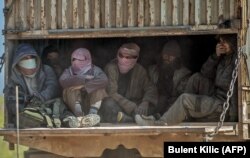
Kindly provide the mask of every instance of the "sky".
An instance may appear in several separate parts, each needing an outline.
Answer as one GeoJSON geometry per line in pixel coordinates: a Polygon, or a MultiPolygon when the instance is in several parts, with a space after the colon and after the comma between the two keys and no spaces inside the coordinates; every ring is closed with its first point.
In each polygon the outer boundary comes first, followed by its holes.
{"type": "MultiPolygon", "coordinates": [[[[4,45],[3,47],[4,40],[4,36],[2,35],[2,31],[4,28],[4,14],[3,16],[4,1],[2,0],[0,0],[0,55],[1,57],[4,51],[4,45]]],[[[4,82],[3,75],[3,73],[4,75],[3,70],[0,75],[0,95],[4,94],[3,93],[4,82]]]]}

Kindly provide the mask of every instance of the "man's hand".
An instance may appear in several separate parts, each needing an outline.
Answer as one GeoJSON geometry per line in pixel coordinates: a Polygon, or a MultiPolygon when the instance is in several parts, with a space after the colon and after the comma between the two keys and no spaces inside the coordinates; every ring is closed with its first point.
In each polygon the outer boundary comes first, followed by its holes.
{"type": "Polygon", "coordinates": [[[148,111],[149,103],[145,101],[143,102],[135,109],[135,113],[141,115],[147,115],[148,113],[148,111]]]}
{"type": "Polygon", "coordinates": [[[225,46],[222,44],[218,43],[216,46],[216,54],[219,58],[222,54],[226,54],[227,52],[225,46]]]}

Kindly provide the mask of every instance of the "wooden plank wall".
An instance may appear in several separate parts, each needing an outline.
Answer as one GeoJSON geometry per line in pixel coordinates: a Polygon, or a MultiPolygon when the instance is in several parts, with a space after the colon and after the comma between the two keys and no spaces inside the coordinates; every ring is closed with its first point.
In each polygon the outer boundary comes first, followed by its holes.
{"type": "MultiPolygon", "coordinates": [[[[232,19],[237,17],[237,10],[240,0],[48,0],[50,1],[42,0],[16,0],[13,5],[11,11],[6,18],[7,19],[7,29],[14,29],[24,31],[66,29],[88,29],[111,28],[147,27],[181,26],[217,25],[219,16],[223,16],[224,19],[232,19]]],[[[6,0],[5,4],[7,8],[11,6],[12,0],[6,0]]]]}

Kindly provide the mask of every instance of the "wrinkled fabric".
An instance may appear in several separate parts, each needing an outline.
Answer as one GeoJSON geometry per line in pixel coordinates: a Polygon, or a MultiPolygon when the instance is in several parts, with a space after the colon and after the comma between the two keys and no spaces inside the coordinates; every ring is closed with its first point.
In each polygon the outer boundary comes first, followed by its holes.
{"type": "Polygon", "coordinates": [[[88,50],[84,48],[78,48],[80,49],[76,49],[72,54],[71,57],[72,65],[71,67],[74,74],[85,73],[92,68],[92,61],[91,56],[89,50],[88,50]],[[73,60],[76,59],[78,60],[73,60]]]}
{"type": "Polygon", "coordinates": [[[123,44],[119,49],[117,53],[118,65],[119,69],[122,74],[124,74],[126,73],[134,67],[137,62],[138,57],[139,55],[140,48],[134,43],[126,43],[128,44],[123,44]],[[137,58],[133,58],[127,59],[126,57],[128,56],[133,57],[137,57],[137,58]]]}
{"type": "MultiPolygon", "coordinates": [[[[223,102],[226,100],[227,96],[227,91],[229,90],[231,79],[232,81],[232,73],[235,66],[235,60],[238,54],[234,53],[229,55],[223,56],[220,58],[215,58],[212,56],[210,56],[206,63],[202,66],[201,73],[204,76],[210,79],[214,82],[214,96],[219,99],[223,102]]],[[[235,83],[234,90],[233,94],[230,100],[229,116],[232,117],[236,118],[237,114],[238,114],[237,105],[237,80],[235,83]]]]}
{"type": "Polygon", "coordinates": [[[135,65],[133,69],[129,70],[131,71],[131,78],[129,84],[127,85],[127,89],[125,94],[124,96],[118,93],[120,87],[118,87],[119,73],[120,75],[119,69],[117,65],[118,60],[113,60],[105,67],[105,71],[109,79],[109,83],[107,87],[107,92],[110,97],[112,97],[127,114],[132,114],[136,108],[140,103],[144,101],[148,101],[151,105],[155,106],[157,103],[158,94],[156,88],[149,79],[146,71],[141,65],[137,64],[135,65]]]}
{"type": "Polygon", "coordinates": [[[63,88],[64,89],[75,86],[84,85],[84,89],[89,93],[101,88],[105,88],[106,87],[108,83],[108,79],[105,73],[98,67],[94,65],[93,66],[91,69],[84,73],[82,72],[75,76],[71,68],[69,68],[65,69],[59,80],[61,85],[63,88]]]}
{"type": "Polygon", "coordinates": [[[117,55],[118,60],[118,64],[119,70],[122,74],[125,74],[126,73],[134,67],[137,62],[137,59],[130,59],[122,58],[118,56],[117,55]]]}
{"type": "MultiPolygon", "coordinates": [[[[4,87],[4,92],[6,96],[10,97],[11,96],[15,96],[15,89],[18,84],[19,88],[19,97],[28,98],[34,96],[38,97],[40,100],[45,101],[58,97],[59,92],[58,88],[59,88],[58,82],[55,74],[53,70],[49,66],[45,65],[41,65],[40,59],[32,46],[28,44],[21,44],[17,49],[15,52],[14,58],[12,64],[11,76],[7,83],[5,89],[4,87]],[[31,78],[29,77],[24,76],[17,70],[16,66],[19,61],[24,57],[28,55],[35,56],[37,60],[37,70],[35,76],[31,78]],[[28,81],[28,80],[32,80],[33,81],[28,81]]],[[[8,115],[10,122],[15,122],[15,102],[12,101],[14,100],[10,100],[6,100],[8,107],[7,106],[8,111],[8,115]]],[[[20,102],[20,107],[24,107],[26,103],[26,102],[22,101],[24,102],[20,102]]]]}
{"type": "Polygon", "coordinates": [[[168,73],[168,69],[162,72],[157,65],[151,65],[148,70],[149,76],[151,80],[157,87],[159,95],[159,99],[156,111],[162,114],[167,111],[172,104],[177,98],[178,96],[184,92],[189,78],[192,74],[192,72],[187,68],[183,66],[179,68],[179,67],[173,68],[175,67],[169,66],[173,69],[169,70],[173,73],[168,73]],[[158,79],[160,78],[159,77],[163,76],[163,78],[158,79]],[[160,70],[161,74],[158,74],[160,70]]]}
{"type": "Polygon", "coordinates": [[[33,69],[37,67],[36,60],[34,59],[25,59],[27,60],[22,60],[18,62],[18,64],[19,66],[24,68],[27,69],[33,69]]]}
{"type": "MultiPolygon", "coordinates": [[[[200,73],[197,73],[190,77],[186,91],[187,93],[182,94],[174,103],[170,108],[160,119],[161,120],[166,122],[169,124],[176,124],[188,119],[192,118],[198,121],[200,120],[213,121],[219,121],[219,118],[222,111],[222,107],[227,98],[227,92],[229,88],[232,77],[232,73],[235,65],[234,62],[236,57],[236,53],[218,58],[213,55],[208,58],[208,59],[203,65],[200,73]],[[198,94],[192,94],[196,92],[198,94]]],[[[230,104],[229,111],[226,116],[226,120],[237,121],[237,86],[235,85],[232,97],[230,100],[230,104]]]]}
{"type": "MultiPolygon", "coordinates": [[[[38,83],[35,88],[36,92],[33,92],[40,96],[40,99],[44,101],[57,97],[59,92],[58,90],[59,86],[54,72],[50,67],[45,65],[41,65],[40,59],[37,54],[37,53],[31,45],[27,44],[20,44],[15,53],[12,65],[11,79],[10,83],[7,84],[14,89],[15,85],[19,85],[21,93],[28,95],[35,95],[30,93],[29,92],[28,86],[29,82],[26,82],[23,75],[17,70],[16,66],[19,61],[26,56],[31,55],[31,56],[35,56],[37,60],[37,67],[38,69],[34,78],[34,82],[38,83]]],[[[11,93],[14,94],[14,92],[11,93]]]]}

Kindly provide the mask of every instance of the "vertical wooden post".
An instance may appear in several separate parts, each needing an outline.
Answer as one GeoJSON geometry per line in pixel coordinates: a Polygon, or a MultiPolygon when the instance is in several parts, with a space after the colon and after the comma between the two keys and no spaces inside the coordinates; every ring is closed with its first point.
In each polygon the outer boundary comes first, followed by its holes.
{"type": "Polygon", "coordinates": [[[211,0],[207,0],[206,2],[207,6],[206,4],[207,14],[207,24],[210,25],[212,21],[211,22],[212,18],[212,14],[211,9],[212,5],[211,4],[211,0]]]}
{"type": "Polygon", "coordinates": [[[51,0],[51,29],[56,29],[57,27],[56,12],[56,4],[57,6],[56,0],[51,0]]]}
{"type": "Polygon", "coordinates": [[[138,0],[138,25],[139,27],[143,27],[144,25],[144,0],[138,0]]]}
{"type": "Polygon", "coordinates": [[[183,25],[189,25],[189,15],[190,17],[189,10],[189,0],[184,0],[183,3],[183,25]]]}
{"type": "Polygon", "coordinates": [[[68,0],[62,0],[62,29],[67,29],[68,28],[67,21],[67,6],[68,0]]]}
{"type": "Polygon", "coordinates": [[[100,28],[100,0],[95,0],[94,3],[94,28],[100,28]]]}
{"type": "Polygon", "coordinates": [[[178,0],[173,0],[173,22],[172,22],[174,26],[178,25],[178,18],[179,20],[178,15],[178,0]]]}

